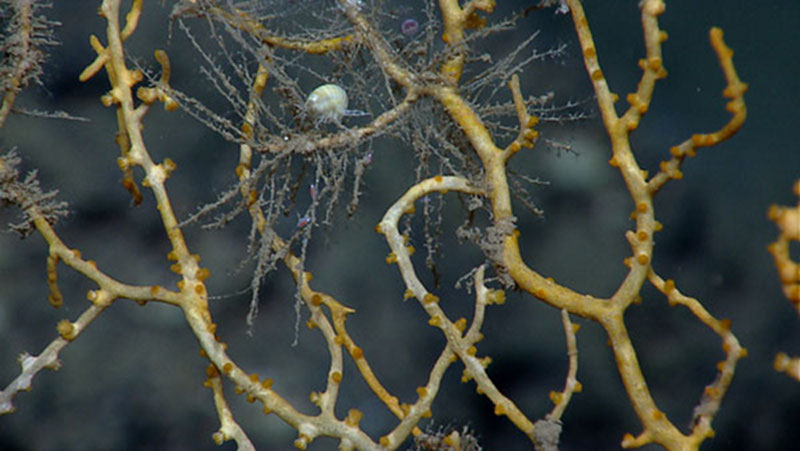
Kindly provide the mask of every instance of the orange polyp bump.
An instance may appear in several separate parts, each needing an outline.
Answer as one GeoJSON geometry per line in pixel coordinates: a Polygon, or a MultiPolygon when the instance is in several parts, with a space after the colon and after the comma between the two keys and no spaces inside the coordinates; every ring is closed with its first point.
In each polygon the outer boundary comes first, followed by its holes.
{"type": "Polygon", "coordinates": [[[719,322],[720,327],[724,330],[729,331],[731,327],[731,320],[726,318],[727,319],[721,319],[719,322]]]}
{"type": "Polygon", "coordinates": [[[506,299],[505,292],[502,290],[492,290],[487,296],[487,304],[495,304],[500,305],[504,304],[506,299]]]}
{"type": "Polygon", "coordinates": [[[426,387],[423,387],[421,386],[416,388],[417,393],[420,398],[423,398],[427,396],[427,391],[426,387]]]}
{"type": "Polygon", "coordinates": [[[383,232],[380,224],[376,224],[374,230],[375,228],[375,232],[379,234],[383,234],[383,232]]]}
{"type": "Polygon", "coordinates": [[[615,167],[619,167],[619,164],[615,156],[612,156],[612,157],[608,162],[610,166],[615,167]]]}
{"type": "Polygon", "coordinates": [[[206,373],[208,377],[218,377],[219,373],[214,365],[210,364],[206,367],[206,373]]]}
{"type": "Polygon", "coordinates": [[[477,348],[475,346],[471,346],[467,349],[466,353],[471,356],[475,356],[477,352],[477,348]]]}
{"type": "Polygon", "coordinates": [[[637,262],[642,265],[647,265],[648,261],[649,263],[649,258],[646,254],[642,253],[637,256],[637,262]]]}
{"type": "Polygon", "coordinates": [[[151,88],[139,87],[136,92],[136,96],[145,104],[149,105],[155,102],[158,98],[158,94],[155,88],[151,88]]]}
{"type": "Polygon", "coordinates": [[[660,421],[664,419],[665,417],[664,413],[662,411],[655,409],[652,413],[652,418],[655,420],[660,421]]]}
{"type": "Polygon", "coordinates": [[[423,298],[423,302],[426,304],[434,303],[438,303],[440,299],[439,298],[439,297],[433,294],[429,292],[425,294],[423,298]]]}
{"type": "Polygon", "coordinates": [[[658,38],[660,42],[665,42],[667,39],[668,41],[668,33],[665,31],[659,31],[658,38]]]}
{"type": "Polygon", "coordinates": [[[631,443],[631,442],[635,441],[635,437],[631,434],[629,433],[625,433],[623,437],[622,442],[621,444],[623,448],[628,447],[631,443]]]}
{"type": "Polygon", "coordinates": [[[539,135],[538,131],[532,129],[528,129],[524,134],[523,136],[526,140],[531,141],[533,141],[537,139],[539,135]]]}
{"type": "Polygon", "coordinates": [[[331,373],[331,380],[335,383],[340,384],[342,379],[342,375],[340,372],[336,371],[335,371],[331,373]]]}
{"type": "Polygon", "coordinates": [[[363,416],[363,414],[360,410],[353,408],[348,411],[348,414],[345,420],[345,423],[351,426],[358,426],[359,423],[363,416]]]}
{"type": "Polygon", "coordinates": [[[441,318],[438,316],[434,316],[430,318],[428,322],[430,326],[439,327],[441,324],[441,318]]]}
{"type": "Polygon", "coordinates": [[[197,271],[196,276],[198,280],[202,282],[210,277],[210,270],[207,268],[202,268],[197,271]]]}
{"type": "Polygon", "coordinates": [[[386,258],[386,260],[385,258],[387,264],[392,264],[397,262],[397,256],[394,252],[390,252],[386,258]]]}
{"type": "Polygon", "coordinates": [[[175,273],[180,274],[181,274],[181,267],[180,263],[175,263],[170,266],[170,270],[175,273]]]}
{"type": "Polygon", "coordinates": [[[602,72],[600,69],[596,69],[591,72],[591,79],[594,81],[598,81],[603,79],[604,77],[602,72]]]}
{"type": "Polygon", "coordinates": [[[410,289],[406,289],[404,293],[403,298],[404,300],[415,297],[415,296],[412,290],[410,289]]]}
{"type": "Polygon", "coordinates": [[[60,320],[57,325],[57,330],[60,336],[64,339],[70,341],[76,338],[76,332],[74,323],[66,319],[60,320]]]}
{"type": "Polygon", "coordinates": [[[549,392],[549,397],[552,402],[557,405],[561,403],[563,400],[563,394],[560,392],[554,391],[549,392]]]}
{"type": "Polygon", "coordinates": [[[355,345],[351,351],[351,356],[355,359],[359,359],[363,358],[363,351],[360,347],[356,346],[355,345]]]}
{"type": "Polygon", "coordinates": [[[235,171],[236,174],[239,179],[243,178],[245,171],[249,170],[249,168],[244,164],[240,164],[236,166],[235,171]]]}
{"type": "Polygon", "coordinates": [[[249,377],[252,382],[257,383],[259,382],[259,377],[257,373],[252,373],[249,377]]]}
{"type": "Polygon", "coordinates": [[[674,280],[670,279],[667,279],[664,284],[664,285],[663,289],[665,294],[669,296],[675,288],[675,284],[674,280]]]}
{"type": "Polygon", "coordinates": [[[177,169],[177,164],[170,158],[165,158],[165,159],[162,164],[163,164],[164,169],[167,173],[168,174],[172,172],[177,169]]]}
{"type": "Polygon", "coordinates": [[[227,362],[223,365],[222,370],[222,372],[226,375],[230,375],[230,374],[233,369],[233,365],[231,364],[233,363],[227,362]]]}
{"type": "Polygon", "coordinates": [[[649,238],[649,234],[645,231],[644,230],[640,230],[637,234],[637,238],[641,241],[645,241],[649,238]]]}
{"type": "Polygon", "coordinates": [[[649,59],[648,60],[648,67],[653,71],[658,73],[659,72],[664,69],[663,68],[663,64],[661,58],[657,57],[653,57],[649,59]]]}
{"type": "Polygon", "coordinates": [[[271,389],[271,388],[273,384],[273,379],[269,378],[263,379],[260,383],[263,389],[267,390],[271,389]]]}
{"type": "Polygon", "coordinates": [[[709,139],[708,135],[698,134],[693,134],[691,138],[692,142],[695,147],[703,146],[707,146],[713,140],[709,139]]]}
{"type": "Polygon", "coordinates": [[[505,407],[501,403],[500,405],[499,403],[495,405],[494,413],[499,416],[504,415],[508,412],[507,411],[505,407]]]}
{"type": "Polygon", "coordinates": [[[645,202],[641,202],[637,204],[637,211],[642,213],[647,212],[649,208],[647,203],[645,202]]]}
{"type": "Polygon", "coordinates": [[[194,290],[197,295],[203,295],[205,292],[205,288],[203,284],[201,283],[196,283],[195,286],[194,290]]]}
{"type": "Polygon", "coordinates": [[[241,131],[245,134],[248,139],[252,138],[253,129],[251,125],[250,124],[245,122],[241,126],[241,131]]]}
{"type": "Polygon", "coordinates": [[[440,175],[438,175],[434,177],[434,180],[438,183],[442,183],[443,181],[443,177],[440,175]]]}
{"type": "Polygon", "coordinates": [[[171,261],[177,261],[178,259],[178,257],[174,250],[171,250],[167,255],[167,259],[171,261]]]}
{"type": "Polygon", "coordinates": [[[311,304],[315,306],[319,306],[322,302],[322,297],[318,294],[316,293],[312,295],[311,300],[311,304]]]}
{"type": "Polygon", "coordinates": [[[218,327],[216,323],[209,323],[207,328],[209,333],[214,334],[216,333],[218,327]]]}
{"type": "Polygon", "coordinates": [[[719,389],[715,387],[707,386],[704,390],[704,394],[707,396],[714,398],[719,398],[720,393],[719,389]]]}
{"type": "Polygon", "coordinates": [[[596,51],[594,47],[590,46],[590,47],[585,48],[583,52],[585,58],[594,58],[596,55],[596,51]]]}
{"type": "Polygon", "coordinates": [[[462,317],[454,323],[454,327],[461,332],[463,332],[466,328],[467,322],[466,318],[462,317]]]}
{"type": "Polygon", "coordinates": [[[109,107],[115,103],[115,99],[112,95],[108,94],[106,94],[101,96],[101,102],[105,107],[109,107]]]}

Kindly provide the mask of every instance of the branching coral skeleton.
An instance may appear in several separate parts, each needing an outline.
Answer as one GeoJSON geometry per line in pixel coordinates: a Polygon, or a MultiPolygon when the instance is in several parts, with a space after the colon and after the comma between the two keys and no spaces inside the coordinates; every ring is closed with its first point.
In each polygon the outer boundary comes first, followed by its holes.
{"type": "MultiPolygon", "coordinates": [[[[29,202],[24,197],[4,196],[4,202],[17,204],[50,247],[47,269],[51,303],[56,307],[65,301],[58,287],[57,266],[64,263],[99,286],[88,295],[92,305],[75,321],[63,320],[58,326],[59,336],[37,356],[23,354],[21,374],[0,393],[0,414],[13,411],[12,399],[20,390],[30,390],[33,377],[43,368],[57,369],[59,353],[117,299],[126,298],[142,303],[154,301],[180,307],[208,362],[206,385],[212,392],[221,427],[212,437],[217,444],[233,439],[242,450],[255,447],[233,415],[223,390],[223,380],[233,384],[235,392],[261,404],[265,414],[273,413],[298,431],[294,446],[303,450],[319,435],[338,438],[340,449],[396,449],[421,432],[420,421],[429,416],[447,368],[459,360],[464,366],[462,382],[474,381],[477,392],[492,401],[495,415],[507,417],[538,449],[551,449],[557,444],[563,414],[574,394],[579,392],[577,326],[569,320],[572,314],[597,322],[606,332],[630,401],[644,429],[637,435],[625,434],[621,446],[629,448],[655,443],[672,450],[696,449],[713,434],[711,423],[732,380],[738,359],[746,354],[726,321],[713,317],[698,300],[681,293],[673,280],[662,278],[653,266],[653,235],[663,227],[656,219],[653,198],[667,182],[681,178],[681,165],[701,147],[712,146],[733,136],[747,117],[743,95],[748,85],[739,80],[721,30],[713,27],[709,36],[728,84],[723,92],[732,118],[717,131],[695,135],[669,150],[670,157],[651,178],[639,165],[629,139],[648,111],[657,81],[667,76],[660,48],[667,37],[657,21],[666,8],[663,0],[641,0],[640,7],[646,54],[639,65],[643,73],[636,91],[625,96],[629,106],[621,115],[614,104],[620,97],[609,89],[580,0],[560,1],[558,10],[571,12],[585,65],[613,151],[609,163],[619,170],[633,201],[635,228],[625,233],[632,252],[625,262],[630,270],[609,299],[579,293],[539,274],[522,259],[518,238],[527,231],[517,228],[507,172],[517,151],[536,146],[538,118],[530,112],[516,72],[508,84],[519,126],[515,137],[505,144],[497,141],[481,116],[458,89],[464,75],[471,31],[485,28],[495,7],[494,0],[439,0],[446,53],[435,70],[424,73],[412,68],[370,23],[367,2],[340,0],[337,14],[344,14],[352,29],[350,34],[316,40],[279,36],[243,12],[209,1],[184,1],[175,9],[175,17],[206,17],[252,37],[266,47],[321,56],[357,45],[367,49],[388,84],[397,85],[402,98],[365,124],[327,134],[279,136],[259,142],[255,135],[265,111],[261,102],[276,70],[267,57],[260,61],[251,85],[240,127],[237,189],[256,232],[293,275],[300,300],[310,313],[308,328],[321,331],[330,357],[325,390],[309,396],[320,412],[304,414],[273,389],[273,380],[246,371],[228,353],[209,310],[205,280],[211,275],[187,242],[175,214],[165,182],[178,167],[170,158],[156,164],[142,136],[142,121],[153,104],[160,101],[168,111],[187,106],[187,99],[170,87],[171,64],[166,51],[154,51],[162,75],[148,87],[133,89],[145,79],[143,72],[128,68],[124,41],[135,32],[144,7],[143,0],[134,0],[121,28],[119,0],[103,0],[100,13],[108,23],[105,39],[91,35],[90,44],[98,55],[79,76],[83,82],[106,71],[111,88],[101,101],[116,110],[123,184],[137,204],[143,199],[139,185],[152,192],[170,246],[170,269],[180,277],[175,291],[161,286],[134,286],[115,280],[61,241],[42,202],[29,202]],[[380,382],[379,375],[346,328],[346,320],[356,316],[355,310],[311,285],[312,276],[288,239],[279,236],[264,210],[266,190],[258,188],[259,173],[253,158],[299,154],[308,155],[356,147],[408,118],[422,98],[439,104],[479,163],[479,175],[444,174],[421,178],[394,201],[376,227],[391,249],[385,262],[396,264],[406,289],[402,299],[415,299],[428,316],[428,325],[440,330],[446,342],[423,384],[417,388],[417,399],[403,402],[380,382]],[[500,280],[560,310],[566,338],[569,367],[563,391],[550,393],[555,407],[539,421],[498,388],[487,371],[491,358],[478,353],[487,306],[504,304],[505,291],[485,286],[486,270],[494,270],[500,280]],[[646,281],[662,293],[670,305],[680,305],[720,337],[726,357],[695,408],[691,430],[684,434],[659,408],[650,393],[624,319],[626,308],[641,300],[640,292],[646,281]],[[414,213],[416,200],[436,196],[481,196],[490,207],[493,249],[485,249],[490,265],[480,265],[474,272],[474,312],[471,318],[450,319],[440,304],[449,301],[433,293],[418,277],[409,236],[400,233],[400,218],[414,213]],[[373,393],[399,421],[376,440],[358,427],[363,414],[352,408],[344,419],[335,414],[347,354],[373,393]],[[135,169],[145,174],[137,185],[135,169]]],[[[18,185],[10,156],[0,160],[4,192],[18,185]]],[[[2,116],[7,115],[16,94],[17,84],[4,100],[2,116]]],[[[315,182],[311,198],[315,204],[326,191],[315,182]]],[[[298,234],[310,233],[313,216],[306,216],[298,234]]],[[[792,211],[774,210],[773,219],[788,218],[792,211]]],[[[787,293],[796,291],[796,278],[790,282],[787,293]]],[[[374,147],[374,158],[381,158],[381,148],[374,147]]],[[[364,158],[373,158],[372,148],[364,158]]]]}

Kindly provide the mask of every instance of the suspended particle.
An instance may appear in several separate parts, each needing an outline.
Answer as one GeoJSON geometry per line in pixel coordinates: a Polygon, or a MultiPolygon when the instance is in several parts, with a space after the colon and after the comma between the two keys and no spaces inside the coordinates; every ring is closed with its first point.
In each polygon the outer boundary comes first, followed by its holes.
{"type": "Polygon", "coordinates": [[[416,35],[419,31],[419,24],[414,18],[410,18],[405,20],[401,24],[400,29],[403,35],[410,37],[416,35]]]}

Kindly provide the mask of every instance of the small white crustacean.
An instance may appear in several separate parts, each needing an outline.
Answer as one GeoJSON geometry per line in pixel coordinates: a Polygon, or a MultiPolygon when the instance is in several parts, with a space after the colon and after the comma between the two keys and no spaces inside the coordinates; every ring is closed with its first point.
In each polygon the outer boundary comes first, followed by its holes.
{"type": "Polygon", "coordinates": [[[342,118],[347,114],[348,98],[346,92],[340,86],[333,84],[324,84],[313,90],[309,95],[306,102],[306,112],[313,120],[319,123],[326,122],[340,123],[342,118]]]}
{"type": "Polygon", "coordinates": [[[370,114],[363,111],[347,109],[348,103],[348,97],[344,89],[335,84],[324,84],[314,89],[309,95],[305,104],[305,114],[313,120],[317,126],[322,123],[333,123],[341,126],[341,121],[344,116],[367,116],[370,114]]]}

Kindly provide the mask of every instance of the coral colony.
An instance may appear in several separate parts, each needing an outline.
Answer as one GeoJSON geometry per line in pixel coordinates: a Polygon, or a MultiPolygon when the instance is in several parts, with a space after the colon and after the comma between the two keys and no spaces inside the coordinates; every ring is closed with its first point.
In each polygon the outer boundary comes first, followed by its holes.
{"type": "MultiPolygon", "coordinates": [[[[397,14],[374,9],[394,2],[342,0],[324,12],[293,9],[283,15],[236,8],[245,2],[179,0],[169,20],[188,37],[212,86],[228,104],[218,111],[189,94],[202,79],[197,68],[172,67],[167,50],[154,50],[153,57],[133,54],[126,40],[136,33],[141,15],[158,14],[159,7],[142,1],[103,0],[99,10],[105,32],[87,37],[94,55],[78,78],[83,81],[105,77],[109,87],[100,100],[119,128],[105,131],[118,148],[118,176],[136,204],[151,205],[169,252],[161,259],[173,282],[131,284],[117,279],[59,234],[56,224],[67,208],[39,187],[34,175],[19,176],[20,156],[12,152],[0,157],[0,182],[3,205],[19,206],[25,218],[13,228],[22,235],[38,233],[45,243],[47,291],[53,308],[70,303],[51,343],[36,355],[22,353],[20,374],[0,393],[0,413],[12,413],[18,392],[30,389],[38,371],[79,364],[59,354],[119,299],[162,304],[182,311],[206,369],[194,383],[208,387],[220,427],[211,437],[217,444],[233,440],[240,449],[255,449],[250,437],[229,408],[228,386],[264,411],[264,421],[283,421],[297,432],[294,446],[302,450],[319,437],[333,437],[342,450],[398,449],[413,441],[429,449],[469,449],[477,440],[468,428],[428,431],[426,423],[451,365],[505,423],[519,430],[519,439],[545,450],[555,449],[561,432],[562,414],[580,390],[576,315],[604,330],[630,405],[641,423],[639,434],[617,432],[625,449],[655,443],[671,450],[695,450],[715,433],[711,425],[732,380],[738,360],[746,355],[727,321],[718,318],[653,267],[655,235],[664,227],[656,215],[654,198],[667,183],[680,183],[682,165],[702,149],[733,137],[746,117],[745,84],[739,79],[721,29],[712,28],[708,37],[724,74],[729,121],[712,133],[690,135],[685,141],[664,149],[664,160],[652,174],[640,167],[630,138],[647,114],[657,85],[667,74],[661,52],[668,36],[658,20],[667,7],[664,0],[640,0],[641,29],[627,32],[644,40],[645,55],[638,61],[641,78],[634,92],[621,95],[610,90],[594,40],[593,30],[579,0],[540,2],[571,15],[582,58],[610,144],[609,164],[624,181],[633,206],[624,236],[629,246],[624,276],[610,298],[581,293],[539,273],[521,254],[519,240],[531,233],[518,218],[526,212],[512,198],[521,199],[535,215],[537,208],[521,186],[534,178],[514,155],[540,144],[540,116],[553,113],[549,98],[533,96],[521,81],[538,60],[525,37],[509,55],[492,55],[489,69],[472,51],[486,36],[535,36],[536,30],[523,28],[523,14],[500,18],[493,0],[441,1],[426,12],[425,28],[412,18],[403,20],[397,33],[397,14]],[[385,162],[387,140],[401,146],[413,169],[391,193],[392,199],[374,229],[389,248],[384,261],[394,266],[401,289],[370,300],[416,308],[425,319],[417,326],[441,337],[429,346],[438,353],[425,373],[407,379],[412,385],[400,395],[381,379],[397,368],[383,368],[347,326],[369,320],[311,276],[319,269],[306,257],[316,231],[335,223],[343,196],[351,198],[346,211],[356,216],[365,172],[385,162]],[[290,275],[296,291],[287,295],[314,335],[319,334],[326,356],[317,391],[311,391],[312,409],[286,393],[286,386],[277,374],[260,375],[222,340],[222,332],[234,334],[242,324],[220,325],[206,287],[212,272],[201,264],[198,246],[183,230],[200,222],[220,229],[235,219],[251,226],[243,238],[253,270],[248,324],[252,325],[259,306],[262,285],[290,275]],[[652,286],[674,307],[687,309],[691,317],[719,337],[725,356],[721,363],[703,362],[718,373],[702,391],[689,428],[678,427],[652,396],[626,325],[626,309],[639,301],[644,285],[652,286]],[[560,311],[569,363],[563,388],[550,392],[553,409],[544,415],[496,384],[487,368],[493,362],[482,342],[498,339],[483,331],[484,319],[505,303],[507,289],[522,293],[521,302],[542,302],[560,311]],[[236,182],[186,220],[179,220],[175,206],[167,182],[179,168],[155,139],[146,139],[145,117],[158,102],[169,111],[180,109],[222,137],[237,156],[227,175],[236,182]],[[434,261],[445,216],[432,205],[447,201],[463,204],[466,221],[456,232],[465,245],[480,248],[482,260],[467,268],[470,290],[453,299],[425,276],[414,243],[434,261]],[[385,408],[390,421],[378,432],[361,429],[362,411],[339,395],[341,385],[361,378],[366,395],[385,408]],[[66,266],[91,283],[88,308],[78,315],[75,293],[62,293],[57,274],[66,266]],[[352,128],[315,126],[348,116],[348,94],[371,114],[352,128]],[[452,306],[469,301],[472,318],[452,316],[452,306]],[[184,70],[183,77],[194,77],[188,87],[172,86],[172,74],[184,70]],[[306,201],[306,186],[312,202],[302,213],[297,204],[306,201]]],[[[7,25],[3,65],[5,98],[0,113],[0,126],[11,112],[17,93],[38,76],[52,25],[35,2],[4,2],[7,25]]],[[[771,213],[788,240],[799,213],[775,207],[771,213]]],[[[772,247],[780,268],[789,268],[782,243],[772,247]]],[[[787,294],[797,295],[797,280],[786,277],[787,294]]],[[[320,254],[337,244],[331,242],[318,247],[320,254]]],[[[792,366],[787,356],[777,367],[792,366]]],[[[261,366],[274,374],[273,362],[261,366]]],[[[362,262],[365,271],[377,262],[362,262]]]]}

